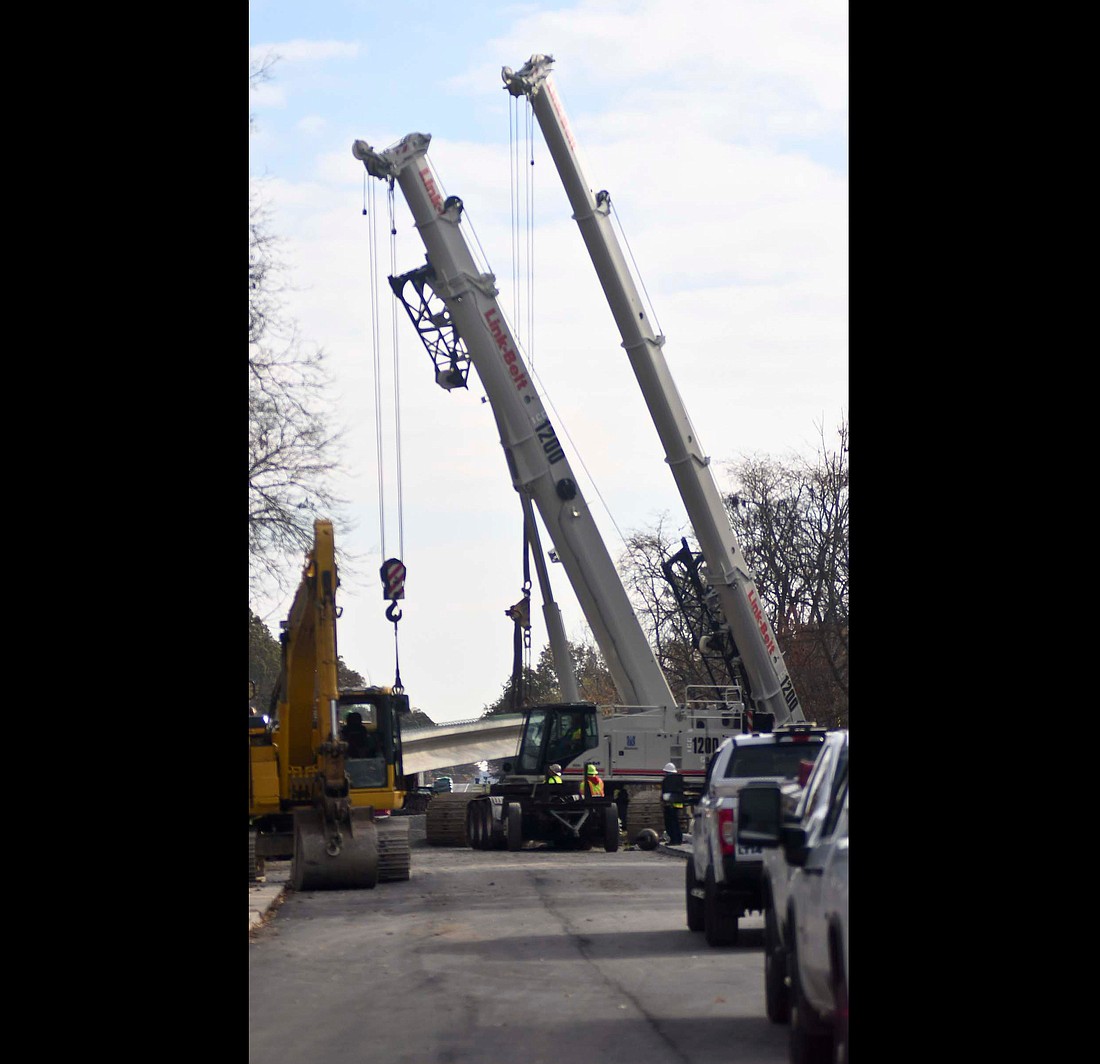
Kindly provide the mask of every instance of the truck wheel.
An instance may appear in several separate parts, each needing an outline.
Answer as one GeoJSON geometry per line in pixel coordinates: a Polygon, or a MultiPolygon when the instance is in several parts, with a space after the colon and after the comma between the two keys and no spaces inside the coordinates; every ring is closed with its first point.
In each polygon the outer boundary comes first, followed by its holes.
{"type": "Polygon", "coordinates": [[[733,911],[730,902],[719,895],[712,868],[708,868],[704,891],[704,930],[707,943],[713,947],[729,946],[737,943],[738,917],[733,911]]]}
{"type": "Polygon", "coordinates": [[[835,1007],[833,1023],[833,1039],[834,1045],[833,1064],[849,1064],[848,1043],[848,986],[839,944],[834,941],[831,946],[832,975],[835,1007]]]}
{"type": "MultiPolygon", "coordinates": [[[[786,959],[791,980],[790,1038],[789,1047],[790,1064],[833,1064],[833,1039],[831,1030],[823,1024],[805,998],[799,981],[797,955],[792,932],[792,943],[786,959]]],[[[790,924],[793,930],[794,925],[792,920],[790,924]]]]}
{"type": "Polygon", "coordinates": [[[616,852],[619,848],[620,839],[618,809],[616,803],[612,803],[603,809],[603,831],[604,847],[606,852],[616,852]]]}
{"type": "Polygon", "coordinates": [[[474,834],[474,845],[476,849],[485,850],[489,849],[489,834],[490,826],[487,822],[486,816],[488,809],[488,803],[482,799],[471,804],[473,812],[471,822],[474,834]]]}
{"type": "Polygon", "coordinates": [[[519,851],[522,846],[522,807],[517,803],[510,803],[507,808],[507,846],[509,851],[519,851]]]}
{"type": "Polygon", "coordinates": [[[790,1018],[790,997],[786,982],[786,955],[778,934],[777,917],[773,908],[769,903],[765,909],[764,944],[765,976],[765,996],[766,1014],[771,1022],[779,1024],[789,1023],[790,1018]]]}
{"type": "Polygon", "coordinates": [[[698,880],[695,874],[693,857],[689,856],[686,865],[686,877],[685,886],[687,925],[689,930],[693,932],[703,931],[705,926],[704,907],[703,900],[693,895],[692,891],[699,888],[698,880]]]}

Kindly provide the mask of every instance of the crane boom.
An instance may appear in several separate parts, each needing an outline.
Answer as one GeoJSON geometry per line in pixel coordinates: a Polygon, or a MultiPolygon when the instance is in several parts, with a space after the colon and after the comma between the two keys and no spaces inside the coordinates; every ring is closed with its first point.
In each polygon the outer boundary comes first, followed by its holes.
{"type": "Polygon", "coordinates": [[[518,72],[503,67],[504,86],[513,96],[525,95],[529,100],[567,194],[578,225],[622,338],[626,351],[658,433],[705,561],[707,585],[715,591],[729,634],[737,648],[757,706],[774,715],[775,724],[804,721],[804,715],[773,630],[765,614],[755,583],[736,537],[697,433],[692,425],[663,353],[665,338],[654,333],[610,222],[610,195],[605,191],[593,192],[581,165],[576,142],[551,76],[552,56],[534,54],[518,72]]]}
{"type": "Polygon", "coordinates": [[[456,196],[443,197],[426,159],[430,135],[412,132],[390,148],[378,152],[363,140],[354,142],[353,153],[371,176],[399,184],[427,250],[427,266],[390,281],[395,292],[411,283],[426,307],[431,296],[440,299],[445,309],[419,317],[418,328],[451,345],[437,363],[437,382],[447,389],[464,386],[464,372],[472,363],[489,399],[515,490],[534,501],[615,683],[620,700],[629,705],[670,708],[675,704],[669,686],[641,627],[499,305],[494,275],[479,272],[461,229],[462,201],[456,196]]]}

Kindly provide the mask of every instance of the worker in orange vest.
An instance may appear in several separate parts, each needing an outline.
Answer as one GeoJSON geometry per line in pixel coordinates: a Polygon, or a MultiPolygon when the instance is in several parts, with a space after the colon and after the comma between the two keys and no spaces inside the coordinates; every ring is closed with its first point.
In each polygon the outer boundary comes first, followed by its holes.
{"type": "Polygon", "coordinates": [[[590,763],[586,767],[581,792],[582,796],[601,797],[605,796],[603,781],[599,777],[597,768],[594,764],[590,763]]]}

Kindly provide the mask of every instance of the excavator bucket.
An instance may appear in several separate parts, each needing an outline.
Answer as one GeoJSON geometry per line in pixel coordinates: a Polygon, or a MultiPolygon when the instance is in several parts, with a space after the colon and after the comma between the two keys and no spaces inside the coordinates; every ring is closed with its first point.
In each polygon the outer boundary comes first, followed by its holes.
{"type": "Polygon", "coordinates": [[[341,824],[337,833],[327,832],[323,817],[317,809],[294,810],[294,847],[291,871],[291,885],[295,891],[374,888],[379,880],[379,851],[377,830],[371,810],[351,809],[349,823],[341,824]]]}

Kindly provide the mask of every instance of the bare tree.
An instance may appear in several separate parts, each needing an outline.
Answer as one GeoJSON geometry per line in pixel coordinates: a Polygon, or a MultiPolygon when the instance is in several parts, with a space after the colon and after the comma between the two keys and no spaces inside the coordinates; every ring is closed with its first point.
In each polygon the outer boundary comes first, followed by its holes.
{"type": "MultiPolygon", "coordinates": [[[[287,320],[283,312],[286,289],[279,282],[284,268],[277,254],[278,241],[271,231],[268,213],[253,182],[249,195],[249,576],[250,594],[269,584],[286,591],[288,578],[296,580],[302,552],[312,544],[314,518],[331,517],[344,504],[332,485],[341,433],[325,417],[327,380],[323,350],[304,344],[295,323],[287,320]]],[[[250,90],[269,76],[272,58],[249,67],[250,90]]]]}
{"type": "MultiPolygon", "coordinates": [[[[815,459],[782,461],[769,457],[747,457],[726,465],[737,488],[726,497],[731,521],[780,644],[807,717],[831,725],[848,725],[848,427],[846,422],[837,429],[837,444],[830,448],[823,435],[820,452],[815,459]]],[[[665,514],[653,528],[631,534],[618,564],[637,613],[673,691],[679,695],[687,685],[712,682],[664,574],[663,562],[680,549],[680,537],[671,535],[665,514]]],[[[698,552],[697,540],[688,535],[688,548],[698,552]]]]}
{"type": "Polygon", "coordinates": [[[727,505],[741,545],[773,622],[789,669],[808,715],[824,723],[848,725],[848,467],[849,429],[846,419],[836,430],[836,443],[830,447],[820,426],[821,446],[815,459],[785,463],[769,458],[747,458],[729,465],[738,488],[727,497],[727,505]]]}

